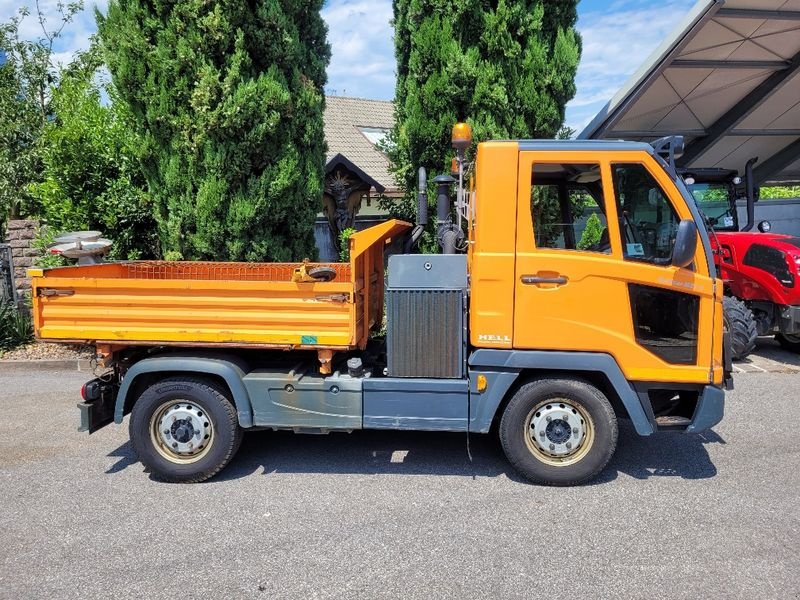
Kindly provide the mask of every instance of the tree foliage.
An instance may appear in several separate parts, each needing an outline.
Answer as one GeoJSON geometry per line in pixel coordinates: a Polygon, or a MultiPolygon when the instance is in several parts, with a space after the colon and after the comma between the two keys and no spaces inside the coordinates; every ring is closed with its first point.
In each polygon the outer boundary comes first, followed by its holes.
{"type": "Polygon", "coordinates": [[[102,62],[97,47],[94,43],[89,51],[78,56],[62,74],[59,84],[53,91],[49,109],[51,116],[44,128],[39,142],[42,165],[41,182],[30,187],[32,197],[36,200],[50,233],[77,230],[98,229],[114,242],[110,258],[125,259],[154,258],[157,253],[156,227],[151,204],[136,156],[138,144],[136,137],[132,135],[121,103],[114,102],[107,106],[101,103],[101,89],[96,76],[102,62]]]}
{"type": "Polygon", "coordinates": [[[775,186],[761,187],[759,197],[764,200],[771,199],[787,199],[800,198],[800,186],[794,185],[796,186],[787,185],[789,186],[775,186]]]}
{"type": "Polygon", "coordinates": [[[32,16],[24,5],[6,22],[0,25],[0,230],[7,215],[14,217],[36,214],[39,209],[29,191],[30,184],[38,181],[42,166],[39,139],[51,115],[50,106],[53,90],[59,81],[59,69],[54,60],[54,45],[74,16],[83,6],[81,2],[57,4],[58,22],[51,27],[41,11],[32,16]],[[41,26],[41,37],[29,41],[20,37],[20,27],[24,19],[37,18],[41,26]]]}
{"type": "Polygon", "coordinates": [[[604,228],[602,222],[596,213],[591,213],[587,220],[585,228],[577,245],[577,249],[584,250],[596,245],[600,242],[604,228]]]}
{"type": "Polygon", "coordinates": [[[407,217],[413,214],[414,181],[417,167],[423,166],[433,173],[448,172],[453,152],[450,148],[450,129],[457,120],[465,120],[471,124],[475,140],[553,137],[562,125],[565,106],[575,93],[574,81],[581,50],[580,38],[574,27],[577,17],[576,0],[539,0],[484,2],[477,0],[394,0],[395,47],[398,73],[395,102],[396,122],[389,139],[388,153],[396,179],[407,192],[404,200],[394,211],[407,217]]]}
{"type": "Polygon", "coordinates": [[[111,0],[106,17],[97,16],[107,62],[120,98],[128,105],[134,125],[142,140],[142,162],[150,193],[155,203],[162,247],[167,258],[234,260],[293,260],[316,254],[312,227],[322,199],[325,152],[322,121],[325,74],[330,55],[325,25],[320,16],[322,0],[265,0],[201,3],[190,0],[111,0]]]}

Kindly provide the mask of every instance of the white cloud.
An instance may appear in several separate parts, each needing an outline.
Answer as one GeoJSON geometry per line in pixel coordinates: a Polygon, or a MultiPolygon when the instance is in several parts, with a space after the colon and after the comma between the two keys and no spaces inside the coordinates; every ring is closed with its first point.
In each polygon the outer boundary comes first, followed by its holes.
{"type": "Polygon", "coordinates": [[[645,0],[617,0],[606,9],[580,12],[577,27],[583,38],[582,57],[576,79],[577,95],[567,106],[566,123],[579,133],[643,63],[654,49],[662,42],[694,2],[693,0],[672,0],[656,3],[645,0]]]}
{"type": "Polygon", "coordinates": [[[322,15],[328,25],[328,40],[332,49],[332,57],[328,70],[328,83],[326,88],[329,92],[344,95],[380,99],[392,99],[394,95],[395,73],[391,3],[386,0],[330,0],[322,10],[322,15]]]}
{"type": "MultiPolygon", "coordinates": [[[[104,11],[107,5],[107,0],[100,0],[96,2],[86,2],[83,10],[74,15],[73,20],[65,25],[60,36],[56,40],[54,44],[54,64],[65,64],[70,61],[75,52],[87,49],[89,45],[90,36],[96,32],[96,25],[94,15],[95,6],[104,11]]],[[[27,6],[29,13],[20,23],[19,32],[21,39],[34,40],[44,39],[44,34],[36,8],[36,4],[33,0],[20,2],[19,0],[0,0],[0,22],[6,22],[12,17],[18,15],[21,7],[27,6]]],[[[59,29],[62,23],[62,18],[58,10],[59,0],[39,0],[39,4],[44,20],[44,25],[48,32],[52,33],[59,29]]]]}

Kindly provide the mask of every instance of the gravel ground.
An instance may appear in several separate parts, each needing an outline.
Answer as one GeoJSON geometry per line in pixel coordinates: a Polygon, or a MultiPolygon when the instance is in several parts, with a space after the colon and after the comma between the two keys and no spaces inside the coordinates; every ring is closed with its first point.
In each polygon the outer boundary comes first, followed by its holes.
{"type": "Polygon", "coordinates": [[[0,360],[6,361],[23,360],[87,360],[93,358],[95,352],[93,346],[78,346],[50,343],[34,342],[9,351],[4,351],[0,350],[0,360]]]}
{"type": "Polygon", "coordinates": [[[91,436],[76,433],[76,392],[87,375],[73,372],[43,372],[35,378],[9,368],[0,373],[4,393],[0,406],[0,598],[409,598],[565,597],[800,598],[800,507],[800,452],[791,433],[799,417],[800,373],[747,373],[736,376],[737,389],[728,395],[727,416],[715,430],[699,436],[666,433],[643,439],[623,425],[617,454],[595,485],[564,489],[535,487],[522,482],[510,470],[494,438],[472,436],[472,462],[468,461],[464,435],[380,432],[307,436],[270,432],[248,434],[239,454],[221,476],[200,485],[169,485],[152,481],[130,450],[126,427],[110,426],[91,436]]]}

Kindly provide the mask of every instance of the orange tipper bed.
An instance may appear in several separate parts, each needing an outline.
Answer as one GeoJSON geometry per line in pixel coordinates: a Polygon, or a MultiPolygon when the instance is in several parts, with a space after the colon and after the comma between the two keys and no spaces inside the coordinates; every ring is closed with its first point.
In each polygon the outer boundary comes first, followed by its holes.
{"type": "Polygon", "coordinates": [[[140,261],[69,267],[42,270],[32,269],[35,331],[38,338],[48,341],[120,346],[139,345],[215,346],[318,349],[324,366],[334,351],[365,347],[370,329],[382,323],[384,266],[383,252],[386,244],[411,227],[406,222],[391,220],[355,234],[350,238],[351,262],[325,265],[277,263],[235,263],[140,261]],[[331,281],[297,281],[297,270],[305,266],[307,272],[317,265],[335,269],[336,277],[331,281]]]}

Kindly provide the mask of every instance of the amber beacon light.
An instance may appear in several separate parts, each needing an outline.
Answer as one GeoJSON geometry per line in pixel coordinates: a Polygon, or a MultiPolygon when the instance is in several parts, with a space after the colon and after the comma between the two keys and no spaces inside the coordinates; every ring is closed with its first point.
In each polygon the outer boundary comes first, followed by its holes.
{"type": "Polygon", "coordinates": [[[452,146],[456,149],[462,151],[467,149],[472,144],[472,131],[470,125],[464,122],[460,122],[455,124],[452,130],[451,138],[452,146]]]}

